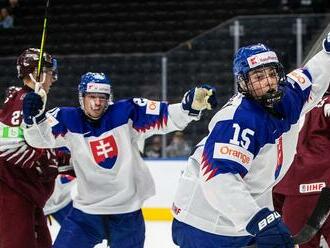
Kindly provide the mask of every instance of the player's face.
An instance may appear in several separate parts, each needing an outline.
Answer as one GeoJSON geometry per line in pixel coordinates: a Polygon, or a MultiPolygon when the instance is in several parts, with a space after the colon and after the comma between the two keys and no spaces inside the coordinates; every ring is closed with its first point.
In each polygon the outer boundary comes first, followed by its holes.
{"type": "Polygon", "coordinates": [[[41,73],[40,78],[41,83],[43,81],[43,77],[46,76],[46,77],[43,84],[42,83],[42,88],[47,92],[45,93],[49,93],[50,88],[55,81],[56,81],[53,75],[53,71],[52,70],[48,70],[43,73],[41,73]]]}
{"type": "Polygon", "coordinates": [[[106,109],[108,105],[108,102],[109,98],[107,94],[95,93],[88,93],[83,97],[84,109],[86,115],[94,119],[96,119],[100,118],[106,109]]]}
{"type": "Polygon", "coordinates": [[[248,75],[249,75],[249,81],[247,85],[249,93],[254,97],[258,98],[264,95],[268,92],[274,90],[276,91],[278,88],[279,77],[277,72],[275,68],[271,67],[266,67],[250,71],[248,75]]]}

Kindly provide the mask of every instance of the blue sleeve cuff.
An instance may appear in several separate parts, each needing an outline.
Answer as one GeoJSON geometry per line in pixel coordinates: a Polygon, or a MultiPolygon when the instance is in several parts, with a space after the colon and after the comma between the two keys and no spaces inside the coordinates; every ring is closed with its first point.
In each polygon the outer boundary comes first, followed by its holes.
{"type": "Polygon", "coordinates": [[[251,219],[246,228],[247,231],[253,235],[255,235],[259,232],[274,226],[277,225],[281,218],[280,214],[275,211],[271,211],[267,208],[264,208],[257,212],[255,216],[251,219]]]}

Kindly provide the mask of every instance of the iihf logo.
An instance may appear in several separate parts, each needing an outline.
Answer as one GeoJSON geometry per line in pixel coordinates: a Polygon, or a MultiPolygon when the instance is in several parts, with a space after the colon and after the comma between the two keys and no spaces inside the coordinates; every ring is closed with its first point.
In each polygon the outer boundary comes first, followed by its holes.
{"type": "Polygon", "coordinates": [[[112,134],[108,136],[98,140],[89,141],[89,142],[93,156],[96,162],[97,163],[102,167],[106,169],[111,169],[114,165],[116,161],[118,154],[118,149],[114,138],[112,134]]]}

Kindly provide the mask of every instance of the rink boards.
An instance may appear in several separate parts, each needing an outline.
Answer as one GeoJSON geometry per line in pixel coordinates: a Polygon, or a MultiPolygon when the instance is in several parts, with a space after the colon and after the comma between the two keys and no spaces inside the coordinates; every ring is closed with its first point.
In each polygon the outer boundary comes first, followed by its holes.
{"type": "Polygon", "coordinates": [[[185,160],[145,160],[150,170],[154,180],[156,188],[156,195],[147,200],[144,204],[143,211],[144,216],[147,221],[168,221],[173,219],[172,215],[170,211],[174,197],[179,177],[183,169],[186,165],[187,161],[185,160]]]}

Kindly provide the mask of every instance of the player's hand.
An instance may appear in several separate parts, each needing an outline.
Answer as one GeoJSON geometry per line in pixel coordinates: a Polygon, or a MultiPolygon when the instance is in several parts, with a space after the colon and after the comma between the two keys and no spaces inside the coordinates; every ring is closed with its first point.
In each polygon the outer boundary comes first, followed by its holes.
{"type": "Polygon", "coordinates": [[[45,115],[43,110],[43,106],[44,104],[40,95],[33,92],[31,92],[26,95],[23,100],[23,114],[24,122],[29,125],[33,125],[33,119],[36,118],[36,122],[38,122],[43,119],[45,115]]]}
{"type": "Polygon", "coordinates": [[[66,149],[62,149],[60,148],[55,150],[56,156],[58,163],[58,168],[59,174],[67,174],[73,176],[75,176],[75,172],[74,171],[72,162],[71,155],[70,151],[66,149]]]}
{"type": "Polygon", "coordinates": [[[247,225],[246,230],[253,235],[255,235],[256,241],[256,246],[259,248],[268,248],[272,247],[283,248],[294,248],[294,243],[290,232],[287,227],[283,222],[280,215],[277,212],[271,211],[267,208],[264,208],[258,212],[247,225]]]}
{"type": "Polygon", "coordinates": [[[328,53],[330,53],[330,32],[329,32],[326,37],[323,41],[322,45],[323,43],[323,46],[324,50],[328,53]]]}
{"type": "Polygon", "coordinates": [[[72,164],[71,158],[71,154],[68,150],[64,149],[55,149],[55,153],[57,161],[58,161],[58,165],[59,167],[62,166],[67,166],[71,164],[72,164]]]}
{"type": "Polygon", "coordinates": [[[42,84],[38,82],[35,84],[35,88],[34,92],[40,96],[42,100],[43,104],[42,112],[43,111],[45,110],[45,106],[47,101],[47,95],[46,91],[42,88],[42,84]]]}
{"type": "Polygon", "coordinates": [[[214,109],[217,105],[217,101],[215,95],[215,88],[205,84],[199,87],[194,88],[185,93],[185,94],[182,101],[182,105],[183,109],[189,111],[189,115],[196,116],[200,115],[200,111],[207,109],[209,110],[214,109]]]}

